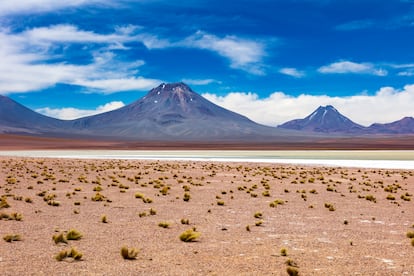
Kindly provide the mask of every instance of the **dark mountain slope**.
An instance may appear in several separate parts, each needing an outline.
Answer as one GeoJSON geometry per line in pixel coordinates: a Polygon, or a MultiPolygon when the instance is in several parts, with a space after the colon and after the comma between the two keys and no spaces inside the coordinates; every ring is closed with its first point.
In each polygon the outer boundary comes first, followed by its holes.
{"type": "Polygon", "coordinates": [[[372,134],[382,133],[383,134],[413,134],[414,132],[414,118],[410,117],[405,117],[402,119],[391,123],[383,124],[376,123],[369,126],[367,131],[372,134]]]}
{"type": "Polygon", "coordinates": [[[172,84],[163,84],[151,90],[145,97],[119,109],[105,113],[80,119],[73,121],[73,129],[82,133],[109,136],[134,137],[143,139],[166,140],[170,139],[181,140],[203,140],[242,139],[278,136],[284,131],[260,125],[239,114],[227,110],[212,103],[196,93],[183,83],[174,83],[172,84]]]}
{"type": "Polygon", "coordinates": [[[364,133],[364,127],[360,125],[355,123],[340,113],[332,106],[328,105],[329,106],[321,106],[315,110],[312,114],[303,119],[298,119],[287,122],[277,127],[280,128],[291,129],[296,130],[313,132],[334,133],[364,133]]]}
{"type": "Polygon", "coordinates": [[[31,110],[20,104],[5,96],[0,95],[0,133],[34,133],[39,134],[49,132],[61,131],[68,125],[67,122],[60,120],[48,117],[31,110]]]}

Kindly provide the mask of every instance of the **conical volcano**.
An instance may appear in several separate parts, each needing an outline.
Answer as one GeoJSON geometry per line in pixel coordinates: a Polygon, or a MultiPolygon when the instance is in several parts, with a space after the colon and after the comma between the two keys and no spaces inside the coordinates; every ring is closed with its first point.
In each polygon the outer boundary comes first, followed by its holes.
{"type": "Polygon", "coordinates": [[[195,92],[184,83],[174,83],[168,84],[164,83],[153,89],[144,97],[128,105],[116,110],[101,114],[72,121],[75,131],[80,131],[86,134],[91,134],[118,137],[159,140],[201,140],[244,139],[278,133],[274,128],[262,126],[239,114],[227,110],[212,103],[195,92]]]}
{"type": "Polygon", "coordinates": [[[364,127],[352,121],[343,115],[336,109],[330,105],[318,107],[315,111],[308,116],[303,119],[298,119],[286,122],[278,127],[281,128],[297,130],[315,132],[332,133],[353,133],[362,131],[364,127]]]}

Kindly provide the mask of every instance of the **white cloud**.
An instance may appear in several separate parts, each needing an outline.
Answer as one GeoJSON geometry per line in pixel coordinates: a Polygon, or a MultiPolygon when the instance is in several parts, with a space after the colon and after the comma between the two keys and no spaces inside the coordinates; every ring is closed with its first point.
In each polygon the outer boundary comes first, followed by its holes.
{"type": "Polygon", "coordinates": [[[73,81],[73,85],[74,84],[87,87],[91,89],[96,89],[106,94],[120,91],[143,90],[148,90],[155,87],[161,83],[161,81],[154,79],[149,79],[140,77],[136,78],[134,77],[130,77],[132,78],[112,79],[83,80],[73,81]]]}
{"type": "Polygon", "coordinates": [[[300,71],[295,68],[283,68],[278,71],[282,74],[283,74],[291,76],[297,78],[301,78],[305,76],[305,73],[302,71],[300,71]]]}
{"type": "Polygon", "coordinates": [[[116,40],[120,43],[127,40],[124,36],[126,29],[122,34],[101,35],[79,30],[75,27],[66,25],[57,25],[45,29],[39,28],[15,34],[6,29],[0,29],[0,61],[0,93],[4,94],[28,92],[46,88],[61,83],[72,85],[80,85],[95,92],[113,93],[118,91],[147,90],[162,82],[154,79],[148,79],[138,75],[138,68],[145,63],[141,60],[130,62],[119,61],[114,53],[104,49],[92,53],[93,63],[82,65],[76,65],[65,62],[51,62],[56,56],[48,51],[50,46],[65,41],[73,43],[82,42],[111,43],[116,40]]]}
{"type": "Polygon", "coordinates": [[[17,14],[29,14],[59,10],[66,8],[70,8],[83,6],[95,4],[104,5],[111,4],[112,0],[72,0],[68,1],[60,0],[62,1],[52,0],[24,0],[12,1],[4,0],[0,2],[0,15],[17,14]]]}
{"type": "Polygon", "coordinates": [[[356,74],[369,74],[379,76],[385,76],[389,73],[387,71],[381,68],[376,68],[373,64],[369,63],[357,63],[349,61],[338,61],[340,62],[335,62],[328,65],[323,66],[318,69],[318,72],[325,74],[345,74],[349,73],[356,74]]]}
{"type": "Polygon", "coordinates": [[[406,70],[408,71],[404,71],[398,72],[398,74],[396,75],[400,76],[404,76],[409,77],[414,76],[414,70],[406,70]]]}
{"type": "Polygon", "coordinates": [[[207,85],[213,83],[221,83],[221,82],[214,79],[182,79],[182,83],[183,82],[189,85],[207,85]]]}
{"type": "Polygon", "coordinates": [[[347,97],[332,97],[324,95],[320,96],[303,94],[296,97],[290,96],[282,92],[276,92],[265,98],[259,98],[257,94],[253,93],[237,92],[230,93],[225,96],[218,96],[214,94],[203,94],[207,99],[223,107],[238,113],[242,114],[259,123],[272,126],[278,125],[290,120],[295,119],[304,118],[316,109],[319,105],[333,105],[343,114],[357,123],[367,126],[375,122],[382,123],[387,123],[398,120],[406,116],[414,116],[414,111],[412,105],[414,101],[414,84],[412,85],[406,85],[401,91],[391,87],[384,87],[377,91],[376,95],[358,95],[347,97]]]}
{"type": "Polygon", "coordinates": [[[231,68],[243,70],[256,75],[262,75],[265,73],[261,62],[266,53],[264,44],[253,40],[244,39],[234,36],[226,36],[222,38],[198,30],[194,35],[188,37],[183,41],[177,44],[182,46],[207,50],[215,52],[219,55],[228,59],[229,59],[231,68]]]}
{"type": "Polygon", "coordinates": [[[47,108],[49,107],[36,109],[36,111],[47,116],[65,120],[70,120],[102,113],[117,109],[126,105],[120,101],[114,101],[108,103],[104,105],[98,106],[96,109],[92,110],[79,109],[70,107],[53,109],[54,108],[47,108]]]}

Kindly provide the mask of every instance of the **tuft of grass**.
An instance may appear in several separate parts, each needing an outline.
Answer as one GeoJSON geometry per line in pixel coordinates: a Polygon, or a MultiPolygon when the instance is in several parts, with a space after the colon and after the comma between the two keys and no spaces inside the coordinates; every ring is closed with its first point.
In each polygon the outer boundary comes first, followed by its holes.
{"type": "Polygon", "coordinates": [[[247,225],[246,227],[246,231],[250,232],[251,230],[250,229],[250,225],[247,225]]]}
{"type": "Polygon", "coordinates": [[[262,194],[264,197],[270,197],[270,193],[267,189],[266,191],[263,191],[262,194]]]}
{"type": "Polygon", "coordinates": [[[74,229],[70,229],[66,235],[66,239],[69,240],[80,240],[82,238],[82,234],[78,231],[74,229]]]}
{"type": "Polygon", "coordinates": [[[257,226],[261,226],[263,223],[263,221],[261,220],[259,221],[258,221],[254,224],[257,226]]]}
{"type": "Polygon", "coordinates": [[[188,225],[189,225],[189,219],[186,219],[182,218],[181,220],[181,224],[188,225]]]}
{"type": "Polygon", "coordinates": [[[365,198],[366,200],[371,201],[375,203],[376,203],[376,198],[372,195],[366,195],[365,198]]]}
{"type": "Polygon", "coordinates": [[[185,192],[183,198],[184,201],[187,202],[190,200],[191,196],[188,192],[185,192]]]}
{"type": "Polygon", "coordinates": [[[3,195],[0,199],[0,209],[7,208],[11,207],[10,206],[8,202],[7,201],[6,197],[4,196],[3,195]]]}
{"type": "Polygon", "coordinates": [[[406,233],[407,238],[414,238],[414,232],[410,231],[406,233]]]}
{"type": "Polygon", "coordinates": [[[136,194],[135,192],[135,198],[140,198],[141,199],[145,198],[145,195],[141,193],[137,192],[136,194]]]}
{"type": "Polygon", "coordinates": [[[19,213],[12,213],[9,215],[5,213],[0,213],[0,220],[5,219],[5,220],[9,220],[22,221],[23,219],[23,215],[19,213]]]}
{"type": "Polygon", "coordinates": [[[291,267],[298,267],[297,263],[291,259],[287,259],[285,263],[287,265],[291,267]]]}
{"type": "Polygon", "coordinates": [[[285,204],[285,201],[280,199],[277,199],[275,200],[268,205],[273,208],[277,207],[277,205],[281,205],[285,204]]]}
{"type": "Polygon", "coordinates": [[[160,227],[165,228],[169,228],[170,224],[167,222],[161,222],[157,225],[160,227]]]}
{"type": "Polygon", "coordinates": [[[101,222],[104,223],[108,223],[108,220],[106,215],[102,215],[101,218],[101,222]]]}
{"type": "Polygon", "coordinates": [[[62,261],[66,258],[68,257],[68,252],[65,250],[63,250],[59,252],[55,257],[56,260],[58,261],[62,261]]]}
{"type": "Polygon", "coordinates": [[[179,237],[181,241],[186,242],[192,242],[196,240],[201,234],[200,232],[196,232],[196,231],[192,229],[187,229],[189,230],[184,231],[179,237]]]}
{"type": "Polygon", "coordinates": [[[98,192],[92,197],[91,196],[91,200],[96,202],[103,201],[104,201],[105,197],[106,196],[104,196],[98,192]]]}
{"type": "Polygon", "coordinates": [[[261,212],[257,212],[254,214],[254,218],[258,218],[259,219],[263,217],[263,214],[261,212]]]}
{"type": "Polygon", "coordinates": [[[281,248],[280,252],[281,256],[287,256],[287,249],[285,248],[281,248]]]}
{"type": "Polygon", "coordinates": [[[68,243],[66,238],[63,233],[59,233],[61,234],[52,235],[54,236],[52,238],[55,243],[55,244],[62,243],[66,243],[66,244],[68,243]]]}
{"type": "Polygon", "coordinates": [[[414,238],[412,238],[411,241],[411,245],[414,246],[414,238]]]}
{"type": "Polygon", "coordinates": [[[20,235],[18,234],[9,234],[4,236],[3,235],[3,239],[7,242],[17,241],[21,241],[22,239],[20,235]]]}
{"type": "Polygon", "coordinates": [[[70,257],[74,259],[75,260],[80,260],[82,258],[83,254],[78,251],[74,248],[71,248],[71,249],[68,254],[68,257],[70,257]]]}
{"type": "Polygon", "coordinates": [[[330,211],[335,211],[336,210],[333,204],[329,203],[326,203],[324,204],[325,208],[326,208],[330,211]]]}
{"type": "Polygon", "coordinates": [[[224,201],[219,200],[218,202],[217,200],[217,205],[222,206],[225,204],[224,201]]]}
{"type": "Polygon", "coordinates": [[[124,259],[128,260],[132,260],[136,259],[137,256],[139,252],[140,251],[134,248],[129,248],[125,246],[124,245],[121,249],[121,255],[124,259]]]}
{"type": "Polygon", "coordinates": [[[55,257],[56,260],[58,261],[62,261],[67,258],[72,258],[77,261],[81,260],[83,254],[78,251],[74,248],[69,249],[71,250],[63,250],[58,253],[55,257]]]}
{"type": "Polygon", "coordinates": [[[286,270],[289,276],[295,276],[299,275],[299,273],[298,269],[294,267],[288,266],[286,270]]]}
{"type": "Polygon", "coordinates": [[[388,200],[395,200],[395,196],[391,194],[388,194],[386,198],[388,200]]]}
{"type": "Polygon", "coordinates": [[[155,209],[151,208],[150,207],[149,214],[152,216],[157,214],[157,211],[155,209]]]}

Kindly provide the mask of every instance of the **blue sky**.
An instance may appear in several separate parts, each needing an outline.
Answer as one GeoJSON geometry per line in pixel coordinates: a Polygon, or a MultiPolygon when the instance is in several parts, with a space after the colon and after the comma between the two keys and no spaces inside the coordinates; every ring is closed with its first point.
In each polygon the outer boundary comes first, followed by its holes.
{"type": "Polygon", "coordinates": [[[66,1],[44,0],[0,1],[0,92],[35,110],[47,115],[67,119],[110,110],[130,103],[144,96],[147,91],[161,83],[184,81],[196,91],[217,104],[243,114],[260,123],[268,125],[277,125],[291,119],[304,117],[320,105],[332,104],[345,115],[357,122],[366,125],[375,122],[389,122],[407,116],[414,116],[414,0],[336,0],[235,1],[197,0],[172,1],[158,0],[79,0],[66,1]]]}

